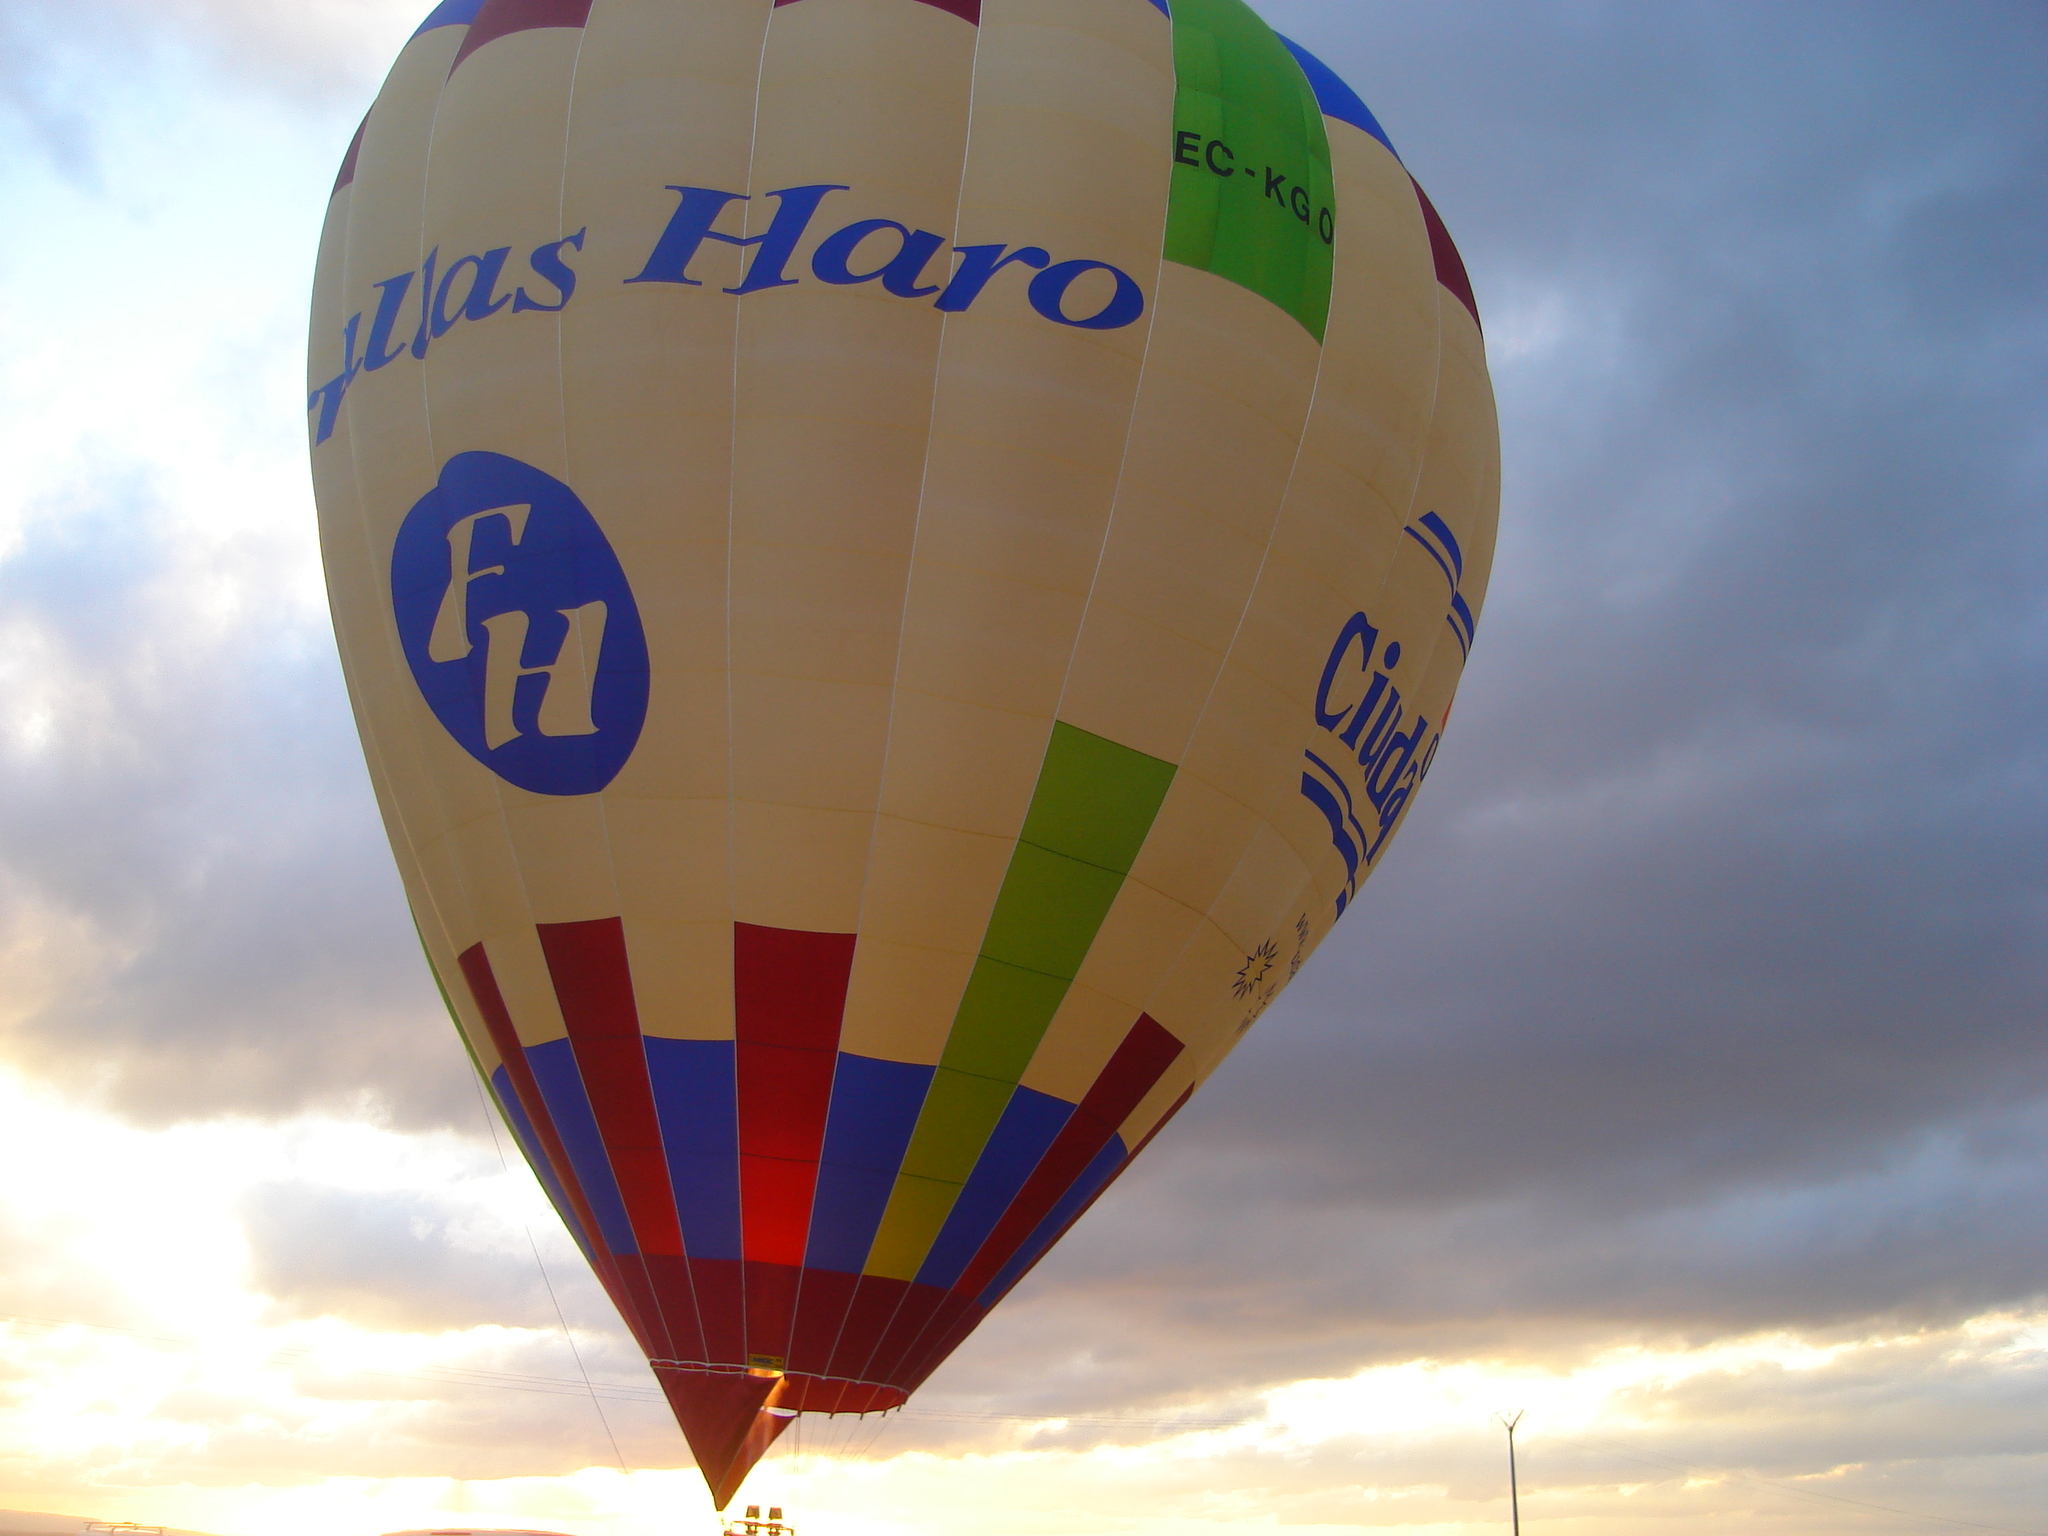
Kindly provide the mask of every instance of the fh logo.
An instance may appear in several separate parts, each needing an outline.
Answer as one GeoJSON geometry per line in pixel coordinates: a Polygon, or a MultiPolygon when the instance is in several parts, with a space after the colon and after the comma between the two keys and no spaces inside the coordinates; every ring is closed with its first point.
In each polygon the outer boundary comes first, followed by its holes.
{"type": "Polygon", "coordinates": [[[423,696],[444,727],[477,760],[520,789],[551,795],[591,794],[605,787],[631,756],[645,719],[649,687],[646,644],[637,607],[615,553],[587,509],[567,486],[529,465],[499,454],[470,451],[448,461],[436,486],[408,513],[394,545],[391,578],[394,611],[405,656],[423,696]]]}

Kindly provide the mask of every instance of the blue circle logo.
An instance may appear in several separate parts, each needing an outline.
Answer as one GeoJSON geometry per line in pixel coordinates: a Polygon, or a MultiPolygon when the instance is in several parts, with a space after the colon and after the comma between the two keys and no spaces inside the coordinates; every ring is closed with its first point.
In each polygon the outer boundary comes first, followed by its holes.
{"type": "Polygon", "coordinates": [[[392,601],[404,653],[420,690],[440,723],[476,760],[519,788],[548,795],[585,795],[604,789],[624,766],[642,733],[649,697],[649,668],[644,629],[626,576],[605,535],[580,499],[564,483],[514,458],[478,450],[457,455],[446,463],[437,484],[409,512],[396,536],[391,571],[392,601]]]}

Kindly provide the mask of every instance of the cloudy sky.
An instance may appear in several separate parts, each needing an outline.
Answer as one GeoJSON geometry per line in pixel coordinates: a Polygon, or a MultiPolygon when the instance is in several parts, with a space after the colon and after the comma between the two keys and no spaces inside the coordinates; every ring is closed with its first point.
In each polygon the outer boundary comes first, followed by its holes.
{"type": "MultiPolygon", "coordinates": [[[[1262,1],[1265,14],[1357,83],[1461,240],[1486,319],[1505,436],[1503,542],[1486,620],[1433,787],[1346,925],[1148,1157],[897,1420],[788,1438],[752,1487],[800,1512],[808,1536],[1194,1536],[1262,1525],[1466,1536],[1507,1521],[1498,1410],[1522,1409],[1523,1517],[1558,1536],[2048,1531],[2048,257],[2048,9],[2039,4],[1262,1]]],[[[531,1522],[592,1536],[710,1528],[708,1504],[646,1375],[515,1156],[509,1171],[412,939],[353,739],[323,609],[300,416],[305,287],[332,167],[422,0],[0,0],[0,1159],[0,1505],[264,1536],[531,1522]]]]}

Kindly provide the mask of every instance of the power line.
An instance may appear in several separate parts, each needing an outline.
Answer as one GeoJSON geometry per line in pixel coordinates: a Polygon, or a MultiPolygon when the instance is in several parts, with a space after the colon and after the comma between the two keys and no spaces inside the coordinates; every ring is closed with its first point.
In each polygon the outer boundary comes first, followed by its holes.
{"type": "MultiPolygon", "coordinates": [[[[344,1374],[380,1379],[421,1381],[580,1397],[593,1394],[608,1400],[657,1404],[667,1400],[657,1385],[594,1380],[587,1375],[574,1379],[449,1365],[398,1371],[351,1367],[344,1374]]],[[[1076,1415],[1051,1412],[1024,1414],[926,1408],[894,1409],[890,1416],[932,1421],[1040,1424],[1055,1422],[1084,1426],[1182,1430],[1242,1427],[1266,1421],[1260,1418],[1174,1419],[1076,1415]]],[[[193,1338],[75,1320],[0,1313],[0,1321],[49,1328],[78,1328],[135,1338],[197,1351],[201,1342],[193,1338]]],[[[269,1352],[264,1362],[282,1364],[305,1363],[318,1359],[316,1346],[289,1346],[269,1352]]]]}
{"type": "MultiPolygon", "coordinates": [[[[586,1396],[590,1391],[614,1400],[655,1402],[665,1401],[657,1386],[649,1385],[569,1379],[457,1366],[425,1366],[409,1372],[350,1367],[338,1374],[397,1380],[428,1381],[562,1395],[586,1396]]],[[[77,1320],[0,1313],[0,1322],[47,1328],[76,1328],[119,1335],[200,1352],[202,1340],[77,1320]]],[[[319,1352],[316,1346],[288,1346],[271,1351],[264,1358],[264,1364],[316,1364],[319,1352]]]]}
{"type": "MultiPolygon", "coordinates": [[[[541,1256],[530,1225],[522,1223],[537,1268],[586,1391],[623,1474],[630,1476],[630,1471],[570,1329],[556,1292],[541,1256]]],[[[511,1171],[499,1133],[497,1121],[485,1099],[481,1073],[471,1073],[471,1079],[476,1091],[480,1108],[502,1167],[509,1177],[511,1171]]]]}
{"type": "MultiPolygon", "coordinates": [[[[585,1373],[580,1380],[450,1365],[399,1371],[352,1367],[345,1374],[381,1379],[436,1382],[554,1395],[593,1396],[615,1401],[658,1404],[667,1401],[657,1385],[594,1380],[585,1373]]],[[[1202,1430],[1244,1427],[1268,1421],[1262,1418],[1142,1418],[1045,1412],[1025,1414],[927,1408],[899,1408],[886,1417],[971,1423],[1066,1424],[1096,1428],[1129,1428],[1162,1431],[1202,1430]]],[[[0,1322],[50,1328],[79,1328],[197,1350],[201,1342],[193,1338],[75,1320],[0,1313],[0,1322]]],[[[288,1346],[268,1353],[265,1363],[291,1364],[314,1361],[319,1353],[315,1346],[288,1346]]]]}
{"type": "Polygon", "coordinates": [[[967,1422],[999,1422],[1037,1424],[1053,1422],[1094,1427],[1121,1427],[1175,1430],[1243,1427],[1271,1421],[1265,1418],[1201,1419],[1143,1419],[1119,1417],[1081,1416],[1054,1412],[1031,1414],[1015,1414],[906,1408],[900,1411],[905,1417],[929,1420],[947,1420],[967,1422]]]}

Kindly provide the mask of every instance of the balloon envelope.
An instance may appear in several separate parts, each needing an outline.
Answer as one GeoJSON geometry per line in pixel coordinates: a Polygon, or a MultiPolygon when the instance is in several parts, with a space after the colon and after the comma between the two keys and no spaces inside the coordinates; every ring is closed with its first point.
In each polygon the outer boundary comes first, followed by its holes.
{"type": "Polygon", "coordinates": [[[464,1037],[517,1139],[653,1365],[721,1507],[793,1411],[863,1412],[899,1406],[1114,1178],[1240,1038],[1356,896],[1429,771],[1481,605],[1497,508],[1497,440],[1476,312],[1451,239],[1354,92],[1237,1],[988,0],[446,0],[407,44],[344,163],[319,255],[308,402],[323,544],[339,641],[370,767],[413,910],[464,1037]]]}

